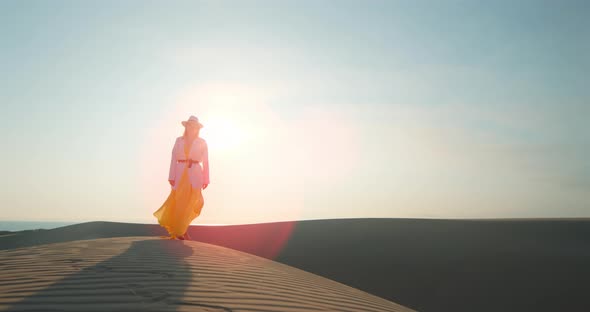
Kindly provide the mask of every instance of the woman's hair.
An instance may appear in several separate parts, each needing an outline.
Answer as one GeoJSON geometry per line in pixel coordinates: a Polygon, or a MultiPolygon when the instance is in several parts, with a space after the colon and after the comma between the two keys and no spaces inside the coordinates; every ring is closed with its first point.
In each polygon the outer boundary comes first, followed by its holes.
{"type": "MultiPolygon", "coordinates": [[[[187,129],[186,126],[183,134],[183,138],[186,139],[187,135],[187,129]]],[[[199,137],[200,129],[201,128],[197,128],[197,137],[199,137]]]]}

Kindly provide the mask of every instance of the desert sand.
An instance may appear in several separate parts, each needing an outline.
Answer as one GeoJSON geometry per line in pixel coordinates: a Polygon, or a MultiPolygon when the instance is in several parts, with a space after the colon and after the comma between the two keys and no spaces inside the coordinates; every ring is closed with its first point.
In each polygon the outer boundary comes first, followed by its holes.
{"type": "MultiPolygon", "coordinates": [[[[197,241],[225,247],[255,255],[315,274],[418,311],[587,311],[590,304],[587,298],[590,289],[590,219],[470,220],[384,219],[336,219],[229,226],[192,226],[189,233],[197,241]]],[[[21,231],[0,236],[0,251],[13,252],[16,248],[50,246],[45,244],[68,242],[76,239],[125,238],[139,236],[152,239],[165,233],[156,225],[104,222],[90,222],[51,230],[21,231]]],[[[0,262],[3,267],[7,267],[5,256],[0,262]]]]}
{"type": "Polygon", "coordinates": [[[412,311],[399,305],[367,293],[313,274],[274,261],[231,249],[193,241],[168,240],[156,237],[120,237],[82,240],[11,249],[0,250],[0,309],[12,311],[256,311],[412,311]]]}

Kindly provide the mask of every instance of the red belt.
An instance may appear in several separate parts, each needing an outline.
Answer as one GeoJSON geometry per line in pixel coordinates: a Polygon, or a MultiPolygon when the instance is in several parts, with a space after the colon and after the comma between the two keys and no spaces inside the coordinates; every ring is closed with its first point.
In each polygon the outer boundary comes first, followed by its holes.
{"type": "Polygon", "coordinates": [[[187,162],[189,163],[188,168],[191,168],[193,163],[199,163],[199,161],[194,160],[190,159],[188,160],[177,160],[177,162],[183,163],[187,162]]]}

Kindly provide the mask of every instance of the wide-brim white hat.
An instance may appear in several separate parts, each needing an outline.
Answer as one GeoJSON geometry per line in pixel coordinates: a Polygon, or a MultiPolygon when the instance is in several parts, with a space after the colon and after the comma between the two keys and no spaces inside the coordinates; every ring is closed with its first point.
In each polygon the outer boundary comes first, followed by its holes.
{"type": "Polygon", "coordinates": [[[182,121],[182,125],[186,127],[187,125],[191,125],[195,126],[199,128],[202,128],[203,126],[204,125],[200,123],[197,117],[191,115],[188,119],[187,121],[182,121]]]}

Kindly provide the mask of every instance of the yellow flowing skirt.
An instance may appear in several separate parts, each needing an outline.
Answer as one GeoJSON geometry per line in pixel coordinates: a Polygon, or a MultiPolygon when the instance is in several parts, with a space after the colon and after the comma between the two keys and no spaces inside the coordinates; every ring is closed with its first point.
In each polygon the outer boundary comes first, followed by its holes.
{"type": "Polygon", "coordinates": [[[153,214],[158,220],[159,224],[167,230],[171,237],[179,237],[184,234],[193,220],[200,215],[201,210],[204,204],[201,188],[192,188],[188,175],[188,170],[186,167],[183,171],[182,176],[176,189],[171,191],[168,197],[161,207],[153,214]]]}

